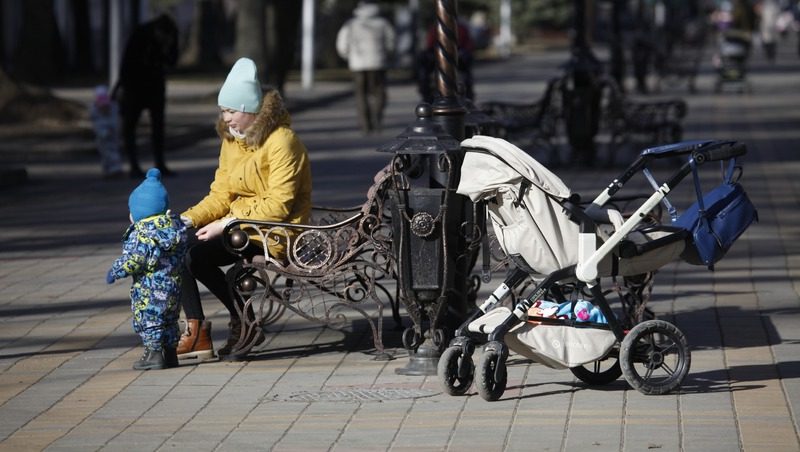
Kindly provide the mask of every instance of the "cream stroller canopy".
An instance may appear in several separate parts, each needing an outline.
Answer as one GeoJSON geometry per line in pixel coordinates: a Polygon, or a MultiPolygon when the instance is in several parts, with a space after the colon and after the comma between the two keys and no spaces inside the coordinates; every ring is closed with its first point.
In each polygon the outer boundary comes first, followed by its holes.
{"type": "Polygon", "coordinates": [[[486,136],[477,135],[462,142],[462,147],[467,149],[467,154],[461,170],[461,179],[457,192],[471,198],[473,202],[494,197],[499,189],[510,186],[518,185],[525,179],[544,192],[561,199],[570,198],[571,192],[561,179],[532,157],[514,145],[502,139],[486,136]]]}
{"type": "Polygon", "coordinates": [[[486,136],[475,136],[461,142],[466,151],[457,193],[467,196],[475,202],[482,200],[487,201],[487,206],[500,246],[519,265],[520,256],[533,273],[546,274],[577,263],[577,238],[580,226],[570,220],[560,202],[569,198],[572,192],[556,175],[516,146],[504,140],[486,136]]]}
{"type": "MultiPolygon", "coordinates": [[[[580,226],[572,220],[561,202],[569,199],[572,193],[560,178],[518,147],[502,139],[485,136],[475,136],[461,142],[466,151],[461,170],[461,178],[457,191],[475,201],[487,201],[487,207],[499,244],[516,265],[520,265],[521,260],[530,273],[545,275],[578,263],[578,240],[580,226]]],[[[619,260],[610,254],[602,257],[597,268],[601,275],[632,275],[654,270],[679,257],[684,245],[680,240],[670,240],[667,246],[660,246],[641,255],[619,260]]],[[[647,231],[635,230],[627,234],[625,240],[638,245],[663,239],[674,232],[657,230],[647,231]]],[[[604,241],[624,223],[622,215],[614,209],[601,208],[610,223],[597,231],[600,240],[604,241]]]]}

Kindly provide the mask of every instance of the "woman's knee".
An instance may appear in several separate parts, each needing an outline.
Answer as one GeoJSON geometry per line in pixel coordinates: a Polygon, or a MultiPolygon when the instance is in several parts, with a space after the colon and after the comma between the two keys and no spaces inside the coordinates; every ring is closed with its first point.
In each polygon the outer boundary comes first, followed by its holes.
{"type": "Polygon", "coordinates": [[[203,280],[205,276],[219,273],[223,273],[220,267],[228,265],[234,261],[230,259],[229,254],[220,243],[216,243],[216,241],[210,241],[206,242],[199,242],[190,247],[187,253],[185,261],[185,265],[191,275],[197,279],[203,280]]]}

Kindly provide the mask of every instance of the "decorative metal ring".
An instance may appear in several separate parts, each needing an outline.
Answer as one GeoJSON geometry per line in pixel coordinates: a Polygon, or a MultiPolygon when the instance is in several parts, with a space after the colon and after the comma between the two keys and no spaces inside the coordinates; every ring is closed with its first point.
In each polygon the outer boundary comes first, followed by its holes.
{"type": "Polygon", "coordinates": [[[416,212],[411,220],[411,230],[417,237],[429,237],[433,232],[436,225],[436,221],[432,215],[426,212],[416,212]]]}
{"type": "Polygon", "coordinates": [[[292,248],[292,252],[294,259],[294,263],[303,268],[308,269],[318,269],[329,264],[335,253],[335,246],[332,242],[331,238],[322,232],[314,230],[310,230],[304,232],[297,237],[292,248]]]}

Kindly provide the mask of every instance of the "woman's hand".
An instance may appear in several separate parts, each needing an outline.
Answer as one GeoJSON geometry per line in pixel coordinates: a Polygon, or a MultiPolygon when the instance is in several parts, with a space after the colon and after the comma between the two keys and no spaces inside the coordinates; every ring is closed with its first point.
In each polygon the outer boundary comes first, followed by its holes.
{"type": "Polygon", "coordinates": [[[225,227],[231,219],[221,219],[208,224],[199,229],[196,233],[197,238],[202,241],[208,241],[213,239],[222,235],[225,227]]]}

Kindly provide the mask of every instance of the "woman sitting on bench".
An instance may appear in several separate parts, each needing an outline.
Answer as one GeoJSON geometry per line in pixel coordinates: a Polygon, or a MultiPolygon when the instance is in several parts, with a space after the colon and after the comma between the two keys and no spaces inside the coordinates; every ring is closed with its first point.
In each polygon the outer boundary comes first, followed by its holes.
{"type": "MultiPolygon", "coordinates": [[[[239,341],[242,329],[240,314],[243,310],[230,295],[222,266],[233,264],[239,257],[228,252],[224,245],[222,231],[232,219],[263,220],[299,224],[308,222],[311,209],[311,172],[306,148],[290,127],[290,117],[278,92],[270,88],[263,94],[257,75],[257,67],[251,59],[241,58],[234,64],[219,93],[218,102],[221,112],[216,128],[222,139],[219,162],[209,193],[199,202],[181,214],[186,225],[197,228],[195,242],[188,251],[181,302],[188,324],[178,346],[178,358],[205,360],[214,356],[210,333],[211,323],[205,320],[197,285],[199,280],[225,305],[230,315],[228,341],[217,353],[222,360],[240,360],[244,354],[231,353],[233,346],[239,341]]],[[[263,244],[251,242],[242,254],[245,258],[263,254],[263,244]]],[[[285,243],[267,243],[269,254],[278,255],[284,253],[285,243]]],[[[246,341],[258,344],[264,340],[261,329],[253,329],[246,341]]]]}

